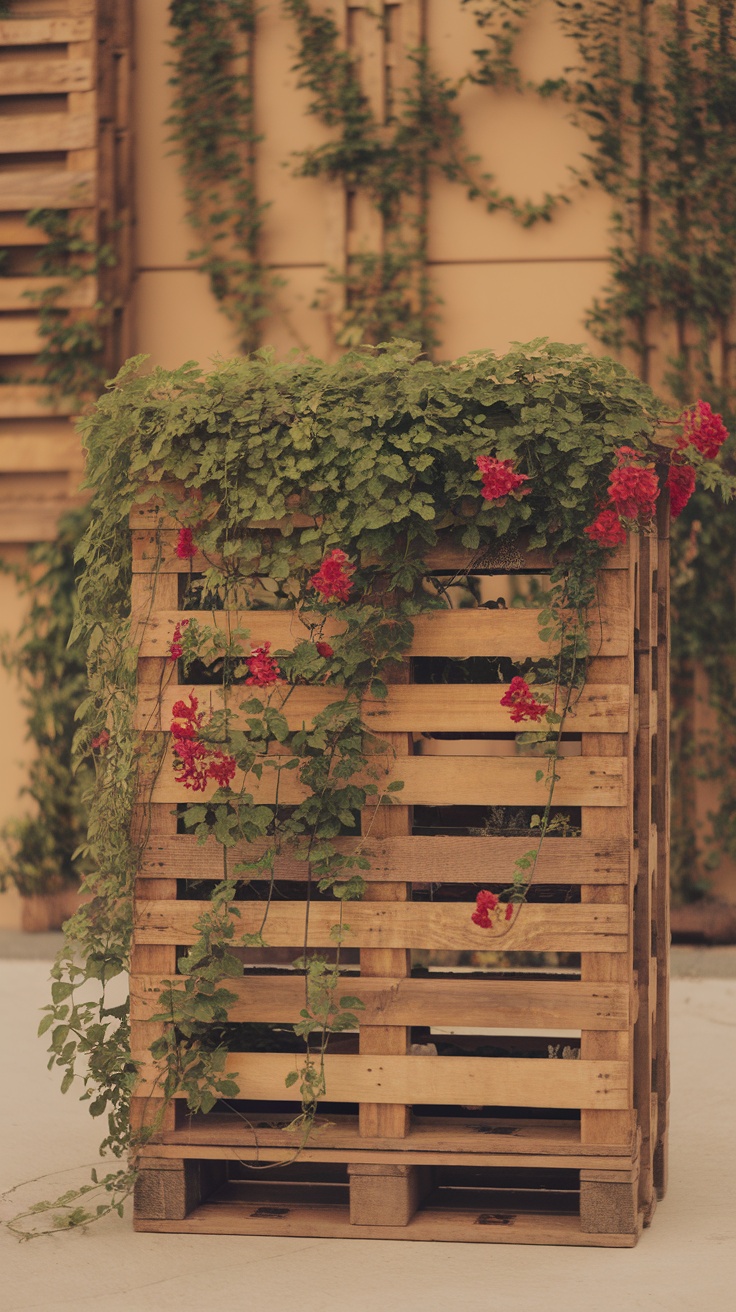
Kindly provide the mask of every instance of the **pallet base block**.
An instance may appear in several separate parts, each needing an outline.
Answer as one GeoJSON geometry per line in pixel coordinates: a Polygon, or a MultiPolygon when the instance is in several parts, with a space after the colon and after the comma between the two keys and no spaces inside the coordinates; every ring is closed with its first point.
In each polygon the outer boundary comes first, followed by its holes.
{"type": "Polygon", "coordinates": [[[137,1218],[143,1221],[183,1222],[213,1191],[224,1183],[226,1176],[226,1165],[219,1161],[156,1159],[149,1158],[136,1179],[134,1195],[134,1207],[137,1218]]]}
{"type": "Polygon", "coordinates": [[[637,1206],[638,1172],[631,1171],[628,1179],[621,1178],[627,1173],[621,1172],[597,1173],[581,1170],[580,1191],[580,1224],[583,1231],[590,1234],[636,1234],[640,1224],[637,1206]]]}
{"type": "Polygon", "coordinates": [[[352,1225],[393,1226],[407,1226],[431,1187],[431,1168],[402,1165],[356,1163],[347,1165],[350,1184],[350,1220],[352,1225]]]}

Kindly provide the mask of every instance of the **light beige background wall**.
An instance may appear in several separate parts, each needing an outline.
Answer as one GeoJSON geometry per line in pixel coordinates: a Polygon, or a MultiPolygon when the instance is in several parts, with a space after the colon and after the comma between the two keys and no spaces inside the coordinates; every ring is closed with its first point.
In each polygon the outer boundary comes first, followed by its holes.
{"type": "MultiPolygon", "coordinates": [[[[430,277],[441,300],[438,356],[443,359],[486,346],[503,351],[510,342],[542,335],[594,345],[584,327],[585,312],[607,277],[608,201],[599,191],[572,184],[572,199],[551,222],[526,231],[506,215],[488,215],[481,201],[468,201],[460,185],[442,180],[433,183],[429,222],[430,277]]],[[[235,350],[234,334],[209,291],[206,280],[186,258],[194,242],[184,216],[182,187],[165,120],[170,112],[168,0],[137,0],[135,101],[137,210],[135,350],[150,352],[155,362],[172,367],[191,357],[203,362],[235,350]]],[[[320,123],[306,113],[309,96],[298,89],[292,68],[296,33],[279,0],[263,0],[259,11],[255,60],[256,127],[265,136],[257,158],[259,199],[268,202],[263,241],[263,257],[285,281],[262,337],[282,355],[295,347],[329,356],[333,350],[328,314],[312,307],[334,255],[334,190],[320,181],[293,177],[293,154],[324,139],[320,123]]],[[[457,102],[465,124],[467,149],[481,158],[480,169],[494,174],[501,189],[537,200],[572,183],[570,169],[581,167],[586,137],[570,123],[563,105],[466,83],[457,102]]],[[[426,0],[426,34],[436,72],[456,80],[469,70],[480,37],[471,13],[456,0],[426,0]]],[[[518,48],[524,72],[535,79],[557,76],[575,57],[555,23],[553,0],[540,0],[518,48]]],[[[340,0],[331,7],[339,15],[345,4],[340,0]]]]}

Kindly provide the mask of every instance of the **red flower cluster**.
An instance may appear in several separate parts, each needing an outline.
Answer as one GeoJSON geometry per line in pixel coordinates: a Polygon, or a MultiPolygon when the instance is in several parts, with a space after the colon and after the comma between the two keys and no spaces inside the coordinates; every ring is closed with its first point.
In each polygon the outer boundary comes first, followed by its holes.
{"type": "Polygon", "coordinates": [[[110,739],[110,735],[108,730],[104,728],[98,736],[93,739],[90,745],[92,749],[99,749],[102,753],[107,749],[110,739]]]}
{"type": "Polygon", "coordinates": [[[645,463],[646,456],[634,448],[622,445],[616,452],[617,466],[610,475],[608,496],[615,510],[621,518],[647,524],[654,516],[659,489],[658,480],[652,463],[645,463]]]}
{"type": "Polygon", "coordinates": [[[169,649],[169,658],[174,662],[183,656],[182,637],[183,631],[188,625],[190,621],[187,619],[176,624],[169,649]]]}
{"type": "Polygon", "coordinates": [[[335,548],[324,559],[319,569],[309,580],[310,586],[316,589],[321,595],[324,600],[336,599],[343,602],[347,602],[352,585],[351,575],[355,572],[356,566],[348,562],[348,557],[343,550],[335,548]]]}
{"type": "Polygon", "coordinates": [[[319,655],[324,659],[331,659],[334,655],[334,650],[327,642],[316,642],[316,649],[319,655]]]}
{"type": "Polygon", "coordinates": [[[194,791],[204,791],[208,779],[212,779],[221,787],[227,786],[234,777],[236,766],[235,759],[218,748],[212,749],[198,737],[203,716],[198,710],[198,701],[194,694],[190,693],[188,703],[183,700],[175,701],[172,711],[171,733],[180,774],[175,775],[175,781],[194,791]]]}
{"type": "Polygon", "coordinates": [[[520,723],[527,719],[534,721],[540,721],[548,709],[547,705],[534,699],[529,684],[522,678],[517,676],[512,679],[508,689],[499,702],[502,706],[510,708],[510,718],[515,723],[520,723]]]}
{"type": "Polygon", "coordinates": [[[249,670],[249,676],[245,681],[247,685],[264,687],[275,684],[281,681],[281,673],[278,664],[274,658],[269,655],[271,644],[268,640],[263,645],[252,650],[250,657],[246,659],[245,663],[249,670]]]}
{"type": "Polygon", "coordinates": [[[482,928],[491,928],[493,923],[490,917],[489,912],[493,911],[498,906],[499,898],[493,892],[486,890],[480,890],[476,897],[476,908],[471,917],[472,922],[482,928]]]}
{"type": "MultiPolygon", "coordinates": [[[[483,476],[483,484],[481,495],[488,500],[495,500],[506,496],[530,480],[527,475],[519,473],[514,470],[514,463],[512,459],[501,460],[494,457],[481,455],[476,458],[476,464],[483,476]]],[[[524,489],[525,494],[531,489],[524,489]]]]}
{"type": "Polygon", "coordinates": [[[615,511],[611,509],[602,509],[592,524],[584,528],[584,533],[593,541],[604,547],[614,547],[626,542],[626,531],[615,511]]]}
{"type": "Polygon", "coordinates": [[[690,500],[695,488],[696,478],[694,469],[691,465],[679,462],[676,456],[670,467],[666,483],[670,496],[670,509],[672,519],[677,518],[690,500]]]}
{"type": "Polygon", "coordinates": [[[698,400],[694,406],[685,411],[681,419],[685,429],[679,443],[681,449],[691,444],[706,458],[715,459],[728,434],[721,415],[713,412],[711,406],[703,400],[698,400]]]}
{"type": "Polygon", "coordinates": [[[191,559],[196,555],[197,549],[193,539],[192,529],[189,527],[182,527],[180,529],[176,546],[176,556],[180,559],[191,559]]]}

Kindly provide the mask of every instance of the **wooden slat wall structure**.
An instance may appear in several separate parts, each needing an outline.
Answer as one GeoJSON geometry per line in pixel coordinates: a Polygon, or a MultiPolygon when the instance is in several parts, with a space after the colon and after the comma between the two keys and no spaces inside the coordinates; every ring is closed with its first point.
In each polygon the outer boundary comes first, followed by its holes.
{"type": "Polygon", "coordinates": [[[102,365],[109,377],[131,351],[130,328],[132,154],[130,136],[130,91],[133,0],[54,0],[53,6],[36,0],[13,0],[8,16],[0,18],[0,249],[6,253],[0,271],[0,543],[25,543],[53,538],[58,515],[77,502],[83,455],[72,418],[81,401],[49,392],[36,358],[43,344],[38,332],[39,314],[34,299],[52,286],[64,285],[63,277],[42,278],[38,273],[38,256],[48,239],[40,228],[26,223],[27,212],[36,209],[67,211],[86,240],[114,251],[115,264],[85,278],[68,282],[55,304],[68,311],[70,321],[93,318],[100,326],[104,341],[102,365]]]}
{"type": "MultiPolygon", "coordinates": [[[[155,1125],[144,1154],[134,1223],[139,1230],[633,1245],[664,1187],[666,1144],[667,843],[666,838],[666,741],[667,543],[665,535],[632,542],[610,559],[599,580],[599,622],[586,690],[569,728],[577,738],[560,764],[559,800],[581,817],[579,835],[545,841],[537,877],[541,889],[498,938],[470,922],[476,889],[505,883],[515,859],[529,844],[524,837],[416,833],[415,805],[538,805],[537,759],[508,753],[508,725],[497,714],[503,686],[418,684],[416,658],[426,655],[542,655],[527,609],[431,614],[418,622],[410,655],[390,683],[381,728],[392,748],[391,771],[406,782],[397,807],[363,814],[364,837],[338,840],[346,853],[362,842],[371,862],[366,900],[349,905],[343,952],[346,991],[364,1000],[359,1036],[343,1035],[327,1051],[325,1104],[321,1127],[297,1153],[289,1124],[298,1109],[298,1088],[284,1082],[300,1060],[288,1052],[231,1051],[226,1065],[241,1090],[236,1108],[220,1105],[209,1117],[189,1116],[180,1098],[162,1116],[150,1043],[161,1031],[154,1017],[162,981],[175,972],[177,951],[197,940],[196,923],[207,904],[187,885],[222,877],[220,848],[177,831],[173,804],[189,800],[165,757],[141,803],[142,844],[135,905],[135,946],[131,985],[134,1054],[142,1067],[134,1120],[155,1125]],[[435,965],[418,973],[416,953],[465,953],[471,967],[435,965]],[[420,754],[421,735],[456,733],[452,755],[420,754]],[[472,734],[487,733],[489,755],[474,756],[472,734]],[[248,1164],[273,1164],[275,1172],[248,1172],[248,1164]]],[[[177,664],[166,659],[174,624],[193,612],[181,609],[179,579],[195,562],[179,561],[171,547],[177,530],[145,507],[132,516],[139,671],[138,729],[165,746],[174,698],[194,691],[202,708],[219,705],[217,689],[184,681],[177,664]]],[[[305,866],[285,855],[273,874],[288,896],[274,900],[265,932],[268,949],[244,950],[244,976],[233,981],[232,1024],[294,1024],[302,1004],[304,984],[288,965],[301,953],[305,911],[305,866]]],[[[305,630],[285,611],[202,614],[201,619],[250,628],[253,644],[270,635],[275,646],[298,642],[305,630]]],[[[538,573],[549,561],[508,551],[482,561],[490,575],[538,573]]],[[[338,916],[331,902],[311,906],[309,945],[324,950],[338,916]]],[[[287,707],[294,725],[324,705],[324,689],[295,690],[287,707]]],[[[242,933],[259,927],[263,902],[239,901],[242,933]]],[[[433,564],[457,563],[461,553],[447,545],[433,564]]],[[[238,848],[232,859],[256,858],[264,843],[238,848]]],[[[380,709],[367,701],[367,719],[380,709]]]]}

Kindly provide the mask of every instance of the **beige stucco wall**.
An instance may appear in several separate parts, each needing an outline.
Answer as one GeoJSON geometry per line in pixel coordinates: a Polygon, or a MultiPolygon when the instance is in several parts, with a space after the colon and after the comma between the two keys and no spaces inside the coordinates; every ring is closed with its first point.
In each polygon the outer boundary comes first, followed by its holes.
{"type": "MultiPolygon", "coordinates": [[[[585,311],[606,279],[608,201],[598,190],[573,185],[572,200],[553,221],[526,231],[504,214],[489,215],[481,202],[468,200],[459,184],[436,179],[432,191],[429,221],[430,275],[440,299],[440,358],[483,347],[504,350],[511,341],[547,335],[560,340],[591,342],[584,326],[585,311]]],[[[137,208],[135,350],[149,352],[157,363],[172,367],[191,357],[202,362],[235,349],[234,335],[201,276],[186,258],[194,242],[184,216],[182,186],[165,123],[170,103],[167,33],[168,0],[137,0],[135,106],[137,208]]],[[[307,113],[308,95],[297,88],[293,65],[294,31],[278,0],[263,0],[259,12],[255,59],[256,124],[264,139],[258,153],[258,187],[261,200],[269,203],[263,234],[263,256],[285,283],[264,329],[264,340],[282,354],[297,346],[325,355],[332,349],[327,315],[311,305],[335,256],[334,193],[321,181],[293,177],[292,154],[323,139],[323,128],[307,113]]],[[[571,124],[562,104],[465,84],[457,103],[465,124],[467,149],[480,157],[479,169],[495,174],[500,190],[537,199],[570,183],[570,169],[581,166],[586,136],[571,124]]],[[[456,80],[470,68],[479,33],[470,12],[452,0],[426,0],[426,33],[436,72],[456,80]]],[[[535,79],[559,75],[572,54],[555,21],[553,0],[544,0],[532,15],[519,49],[524,72],[535,79]]]]}

